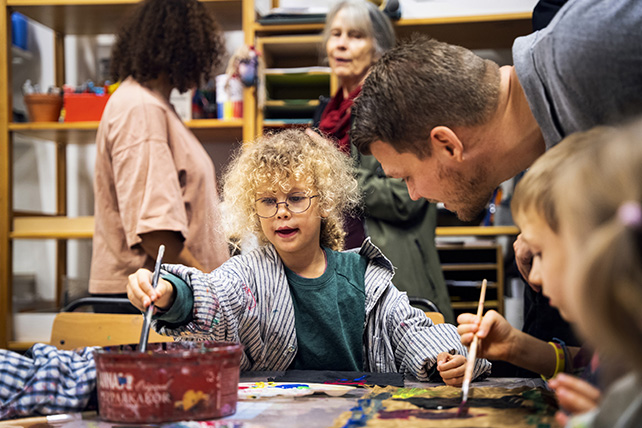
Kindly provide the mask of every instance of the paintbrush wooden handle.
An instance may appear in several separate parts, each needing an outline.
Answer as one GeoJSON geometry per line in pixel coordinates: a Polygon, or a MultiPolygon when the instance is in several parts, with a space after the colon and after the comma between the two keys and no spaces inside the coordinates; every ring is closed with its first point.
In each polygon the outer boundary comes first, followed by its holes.
{"type": "Polygon", "coordinates": [[[485,278],[482,282],[481,290],[477,313],[477,316],[480,322],[483,314],[484,303],[485,301],[485,297],[487,286],[487,281],[485,278]]]}
{"type": "MultiPolygon", "coordinates": [[[[141,330],[141,334],[139,344],[139,352],[146,352],[150,328],[153,313],[154,305],[152,301],[146,311],[144,315],[143,325],[141,330]]],[[[157,285],[160,273],[161,266],[165,248],[164,245],[160,245],[157,256],[155,264],[155,268],[152,277],[152,287],[155,289],[157,285]]]]}
{"type": "Polygon", "coordinates": [[[472,376],[475,363],[478,346],[479,339],[476,335],[472,342],[469,350],[468,357],[465,368],[464,379],[468,379],[469,383],[472,378],[472,376]]]}
{"type": "MultiPolygon", "coordinates": [[[[471,343],[465,368],[463,384],[462,386],[464,401],[467,400],[469,386],[472,379],[473,371],[474,369],[477,351],[479,344],[479,337],[475,334],[471,343]]],[[[483,279],[477,313],[477,317],[481,323],[483,311],[487,286],[487,280],[483,279]]]]}

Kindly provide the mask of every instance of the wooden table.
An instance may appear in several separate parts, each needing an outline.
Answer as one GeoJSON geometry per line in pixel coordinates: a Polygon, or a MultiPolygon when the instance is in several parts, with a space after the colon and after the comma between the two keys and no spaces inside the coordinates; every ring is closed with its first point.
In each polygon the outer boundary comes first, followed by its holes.
{"type": "MultiPolygon", "coordinates": [[[[228,427],[245,428],[328,428],[340,414],[351,409],[368,390],[363,388],[356,388],[342,396],[334,397],[318,394],[293,398],[280,397],[238,401],[235,415],[219,420],[229,422],[228,427]],[[234,426],[233,421],[244,422],[234,426]]],[[[0,428],[14,427],[35,428],[59,427],[64,428],[124,428],[123,424],[100,421],[95,412],[87,412],[82,414],[61,415],[11,420],[0,422],[0,428]]],[[[522,386],[535,387],[543,387],[544,383],[541,379],[507,378],[490,378],[471,384],[471,388],[484,387],[503,387],[514,388],[522,386]]],[[[258,373],[244,374],[240,377],[242,382],[266,381],[268,377],[272,377],[283,372],[258,373]]],[[[407,380],[404,386],[426,388],[444,384],[407,380]]],[[[156,425],[141,425],[141,427],[153,427],[156,425]]]]}

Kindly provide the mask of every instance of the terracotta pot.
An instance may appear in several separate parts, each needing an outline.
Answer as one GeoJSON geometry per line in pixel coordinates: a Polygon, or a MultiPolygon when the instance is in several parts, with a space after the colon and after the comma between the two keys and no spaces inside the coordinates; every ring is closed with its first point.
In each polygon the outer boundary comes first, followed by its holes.
{"type": "Polygon", "coordinates": [[[23,97],[28,110],[29,119],[33,122],[58,122],[63,103],[63,99],[62,96],[54,94],[28,94],[23,97]]]}

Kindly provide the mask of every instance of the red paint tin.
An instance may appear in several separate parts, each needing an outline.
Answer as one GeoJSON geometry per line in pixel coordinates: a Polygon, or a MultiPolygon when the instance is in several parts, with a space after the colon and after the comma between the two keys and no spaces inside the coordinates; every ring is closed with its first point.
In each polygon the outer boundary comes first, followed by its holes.
{"type": "Polygon", "coordinates": [[[218,418],[234,414],[236,410],[239,373],[242,345],[230,343],[204,342],[170,342],[149,344],[147,353],[137,352],[138,345],[131,345],[107,347],[96,351],[98,407],[101,419],[118,422],[135,423],[154,423],[184,420],[198,420],[218,418]]]}

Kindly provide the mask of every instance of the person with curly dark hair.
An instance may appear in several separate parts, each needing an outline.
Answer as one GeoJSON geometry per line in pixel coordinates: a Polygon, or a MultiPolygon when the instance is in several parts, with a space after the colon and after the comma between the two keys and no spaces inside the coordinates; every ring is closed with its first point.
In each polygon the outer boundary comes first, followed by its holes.
{"type": "MultiPolygon", "coordinates": [[[[206,271],[213,270],[229,258],[229,250],[220,229],[219,200],[213,163],[201,144],[180,119],[169,101],[171,91],[175,88],[182,92],[197,86],[209,78],[215,66],[220,65],[225,49],[220,27],[198,0],[144,0],[120,30],[112,52],[111,69],[113,78],[122,82],[108,102],[98,129],[94,185],[95,201],[95,228],[89,290],[93,296],[125,297],[125,286],[128,275],[143,267],[152,268],[160,243],[165,245],[165,261],[172,263],[180,263],[206,271]]],[[[111,312],[114,308],[104,307],[101,311],[111,312]]]]}

